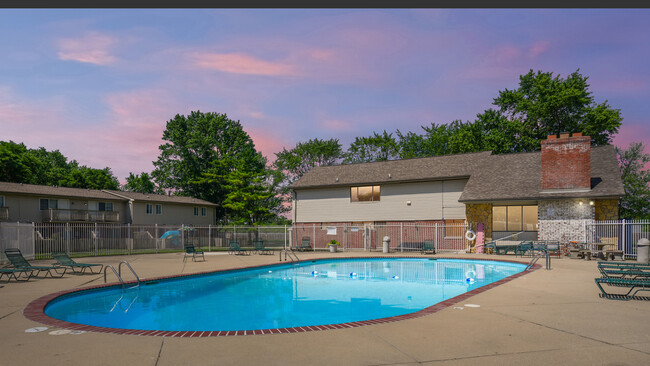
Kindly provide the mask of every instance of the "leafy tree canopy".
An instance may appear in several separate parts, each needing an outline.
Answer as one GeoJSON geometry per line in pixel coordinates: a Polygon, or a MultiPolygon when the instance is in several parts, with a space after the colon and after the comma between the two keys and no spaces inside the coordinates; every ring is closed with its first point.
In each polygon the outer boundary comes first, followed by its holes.
{"type": "Polygon", "coordinates": [[[57,150],[53,151],[48,151],[41,147],[37,149],[27,149],[25,145],[21,143],[8,142],[0,141],[0,181],[45,185],[52,185],[66,187],[96,189],[118,189],[120,184],[109,168],[99,169],[90,168],[86,166],[80,166],[76,160],[70,161],[57,150]]]}
{"type": "Polygon", "coordinates": [[[331,165],[341,158],[342,154],[341,146],[338,139],[322,140],[316,138],[303,143],[299,143],[293,148],[288,150],[284,147],[282,152],[276,153],[276,159],[273,165],[275,169],[283,174],[284,185],[288,185],[294,182],[314,167],[331,165]]]}
{"type": "Polygon", "coordinates": [[[620,203],[620,217],[627,219],[650,219],[650,171],[644,168],[650,160],[650,154],[645,154],[643,143],[639,142],[632,142],[627,149],[616,148],[625,194],[620,203]]]}
{"type": "Polygon", "coordinates": [[[135,175],[131,172],[129,172],[129,177],[126,178],[126,184],[121,188],[125,191],[154,194],[164,194],[164,191],[157,186],[152,180],[152,177],[148,173],[144,172],[140,174],[135,174],[135,175]]]}
{"type": "Polygon", "coordinates": [[[357,137],[344,155],[343,163],[355,163],[392,160],[399,157],[399,147],[397,141],[393,138],[392,133],[388,133],[384,130],[382,134],[373,133],[373,135],[368,137],[357,137]]]}
{"type": "MultiPolygon", "coordinates": [[[[198,198],[222,205],[230,192],[229,188],[212,181],[204,179],[204,173],[217,177],[227,177],[234,165],[244,173],[249,173],[256,176],[265,172],[266,159],[255,148],[253,141],[245,131],[239,121],[233,121],[224,114],[193,111],[187,116],[177,114],[173,119],[169,120],[163,133],[163,140],[168,141],[159,146],[160,154],[157,161],[153,161],[155,168],[151,175],[161,188],[174,190],[175,194],[198,198]],[[228,162],[228,164],[219,163],[219,161],[228,162]]],[[[226,214],[224,205],[217,208],[217,220],[223,220],[226,214]]]]}

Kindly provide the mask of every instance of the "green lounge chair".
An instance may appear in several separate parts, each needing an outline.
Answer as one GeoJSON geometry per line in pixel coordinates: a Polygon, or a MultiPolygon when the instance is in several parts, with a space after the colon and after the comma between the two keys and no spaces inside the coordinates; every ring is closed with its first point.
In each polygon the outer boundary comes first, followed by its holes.
{"type": "Polygon", "coordinates": [[[103,264],[99,264],[79,263],[70,258],[68,254],[61,252],[52,252],[51,254],[53,258],[57,261],[58,265],[69,268],[75,273],[80,274],[84,274],[87,268],[89,269],[91,274],[96,274],[100,273],[103,268],[103,264]],[[98,271],[96,272],[93,271],[93,267],[99,267],[98,271]]]}
{"type": "Polygon", "coordinates": [[[273,250],[266,248],[265,248],[263,240],[256,240],[253,242],[254,246],[254,252],[258,254],[267,255],[271,255],[273,254],[273,250]]]}
{"type": "Polygon", "coordinates": [[[7,258],[15,268],[22,269],[37,271],[36,278],[41,272],[45,272],[44,279],[48,274],[52,277],[55,277],[52,272],[56,273],[57,277],[62,277],[65,273],[67,269],[66,267],[56,266],[34,266],[29,263],[23,256],[20,250],[16,248],[7,248],[4,252],[7,258]],[[62,273],[58,272],[63,269],[62,273]]]}
{"type": "Polygon", "coordinates": [[[426,240],[423,242],[422,253],[423,254],[427,254],[427,252],[431,252],[431,254],[436,254],[435,244],[434,240],[426,240]]]}
{"type": "Polygon", "coordinates": [[[12,278],[16,281],[27,281],[32,277],[32,273],[33,271],[29,269],[9,268],[0,268],[0,278],[1,280],[2,276],[7,276],[7,282],[9,282],[12,278]],[[26,279],[20,279],[22,274],[27,274],[27,275],[26,279]]]}
{"type": "Polygon", "coordinates": [[[229,243],[229,254],[240,255],[250,255],[250,252],[240,247],[239,242],[235,240],[231,240],[229,243]]]}
{"type": "Polygon", "coordinates": [[[650,300],[650,297],[637,297],[636,294],[640,291],[650,291],[650,279],[633,279],[611,278],[596,278],[595,280],[597,285],[601,292],[600,297],[609,299],[624,300],[636,299],[643,300],[650,300]],[[606,284],[618,287],[625,287],[629,288],[628,292],[624,294],[619,294],[609,293],[605,291],[601,284],[606,284]]]}
{"type": "Polygon", "coordinates": [[[302,241],[300,247],[297,248],[299,251],[312,250],[312,248],[310,244],[310,237],[306,236],[302,238],[302,241]]]}
{"type": "Polygon", "coordinates": [[[205,261],[204,252],[195,248],[193,244],[186,244],[184,248],[184,254],[183,261],[185,262],[188,256],[192,257],[193,261],[196,261],[197,256],[201,256],[203,261],[205,261]]]}
{"type": "Polygon", "coordinates": [[[515,252],[515,256],[520,255],[521,257],[530,252],[531,254],[533,249],[533,245],[532,241],[522,241],[517,247],[514,251],[515,252]]]}

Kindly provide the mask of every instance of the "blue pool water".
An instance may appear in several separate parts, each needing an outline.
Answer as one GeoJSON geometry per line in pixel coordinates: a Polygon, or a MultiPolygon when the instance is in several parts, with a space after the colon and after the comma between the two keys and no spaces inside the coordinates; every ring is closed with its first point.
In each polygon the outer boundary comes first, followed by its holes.
{"type": "Polygon", "coordinates": [[[53,318],[70,322],[96,326],[126,329],[182,331],[250,330],[344,323],[396,316],[415,312],[455,296],[523,271],[526,265],[505,262],[441,259],[381,259],[361,259],[321,260],[304,263],[269,266],[223,273],[215,273],[143,283],[140,287],[124,290],[119,287],[109,287],[67,294],[52,301],[45,307],[45,314],[53,318]]]}

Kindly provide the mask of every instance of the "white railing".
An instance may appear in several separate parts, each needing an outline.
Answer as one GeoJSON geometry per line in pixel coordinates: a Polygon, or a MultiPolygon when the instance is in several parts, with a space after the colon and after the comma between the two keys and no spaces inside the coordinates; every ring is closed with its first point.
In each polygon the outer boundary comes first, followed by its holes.
{"type": "Polygon", "coordinates": [[[585,242],[588,244],[597,244],[595,243],[609,244],[617,250],[623,251],[625,257],[636,257],[637,253],[637,243],[642,238],[650,238],[650,220],[607,220],[605,221],[596,221],[585,224],[585,242]]]}
{"type": "Polygon", "coordinates": [[[7,221],[9,218],[9,214],[8,207],[0,207],[0,221],[7,221]]]}
{"type": "MultiPolygon", "coordinates": [[[[228,250],[230,240],[237,240],[242,248],[253,248],[254,240],[263,240],[266,248],[299,248],[303,238],[309,238],[311,250],[324,250],[328,242],[335,240],[340,244],[339,248],[343,250],[361,250],[365,251],[382,250],[383,237],[390,237],[390,250],[400,252],[421,251],[424,241],[433,241],[437,252],[454,252],[467,251],[469,242],[465,239],[466,224],[407,224],[341,225],[299,224],[292,226],[204,226],[190,227],[186,226],[140,225],[99,223],[48,223],[28,224],[31,236],[20,239],[20,246],[39,259],[51,258],[51,252],[63,252],[80,256],[123,255],[146,253],[155,253],[182,250],[185,243],[191,243],[205,251],[228,250]]],[[[14,224],[3,223],[8,225],[0,227],[0,237],[13,237],[14,224]]]]}

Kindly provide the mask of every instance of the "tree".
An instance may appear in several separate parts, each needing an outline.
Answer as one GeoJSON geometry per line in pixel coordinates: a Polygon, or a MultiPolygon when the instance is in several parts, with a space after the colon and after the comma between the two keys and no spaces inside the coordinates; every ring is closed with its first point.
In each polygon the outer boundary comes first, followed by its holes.
{"type": "Polygon", "coordinates": [[[84,166],[78,167],[77,162],[73,160],[70,164],[76,168],[71,169],[67,175],[58,181],[58,185],[65,187],[94,189],[99,190],[105,189],[118,190],[119,188],[119,183],[116,177],[112,173],[111,169],[107,167],[103,169],[95,169],[84,166]]]}
{"type": "MultiPolygon", "coordinates": [[[[222,205],[228,193],[228,188],[202,178],[204,173],[219,176],[227,175],[229,166],[216,163],[223,160],[231,162],[244,172],[257,174],[265,171],[266,160],[255,148],[253,141],[245,131],[239,121],[230,120],[226,114],[212,113],[203,113],[199,111],[193,111],[187,116],[177,115],[167,122],[162,138],[167,142],[159,146],[160,154],[154,164],[155,168],[152,175],[159,187],[171,190],[178,195],[194,197],[222,205]]],[[[221,206],[217,208],[217,220],[224,219],[225,208],[221,206]]]]}
{"type": "MultiPolygon", "coordinates": [[[[611,108],[606,102],[596,103],[587,83],[588,78],[581,75],[578,69],[564,80],[558,75],[554,77],[552,72],[540,72],[534,73],[532,69],[525,75],[520,76],[519,89],[500,91],[498,97],[494,99],[494,105],[499,107],[499,111],[510,121],[521,121],[522,127],[520,134],[540,141],[550,135],[556,135],[562,132],[581,132],[585,135],[591,136],[592,145],[599,145],[610,144],[613,136],[617,133],[622,121],[620,110],[611,108]]],[[[541,147],[537,144],[533,147],[537,150],[541,147]]]]}
{"type": "Polygon", "coordinates": [[[129,172],[129,177],[126,178],[126,184],[122,188],[123,190],[131,192],[147,193],[152,194],[160,194],[164,193],[152,180],[151,176],[148,173],[144,172],[138,175],[138,174],[135,175],[131,172],[129,172]]]}
{"type": "Polygon", "coordinates": [[[219,185],[226,191],[221,205],[224,210],[224,221],[230,224],[255,225],[275,220],[275,210],[279,205],[279,199],[267,183],[268,171],[248,171],[238,166],[238,162],[231,158],[213,161],[214,168],[210,172],[204,173],[203,177],[199,179],[199,183],[219,185]]]}
{"type": "Polygon", "coordinates": [[[381,135],[374,132],[372,136],[368,137],[357,137],[344,155],[343,163],[355,163],[393,160],[399,156],[399,147],[397,141],[393,138],[392,133],[388,133],[384,130],[381,135]]]}
{"type": "Polygon", "coordinates": [[[34,174],[35,167],[39,165],[40,162],[33,157],[27,154],[27,148],[23,143],[18,144],[11,141],[8,142],[0,141],[0,181],[32,184],[36,184],[36,174],[34,174]]]}
{"type": "Polygon", "coordinates": [[[626,150],[616,148],[625,194],[620,203],[620,217],[627,219],[650,219],[650,170],[644,168],[650,161],[650,154],[644,153],[644,147],[642,142],[632,142],[626,150]]]}
{"type": "Polygon", "coordinates": [[[290,150],[283,148],[282,152],[276,154],[276,159],[273,165],[275,170],[282,173],[281,179],[283,180],[283,185],[288,185],[294,182],[316,166],[325,166],[334,164],[342,155],[341,146],[338,139],[320,140],[316,138],[304,143],[298,143],[295,147],[290,150]]]}

